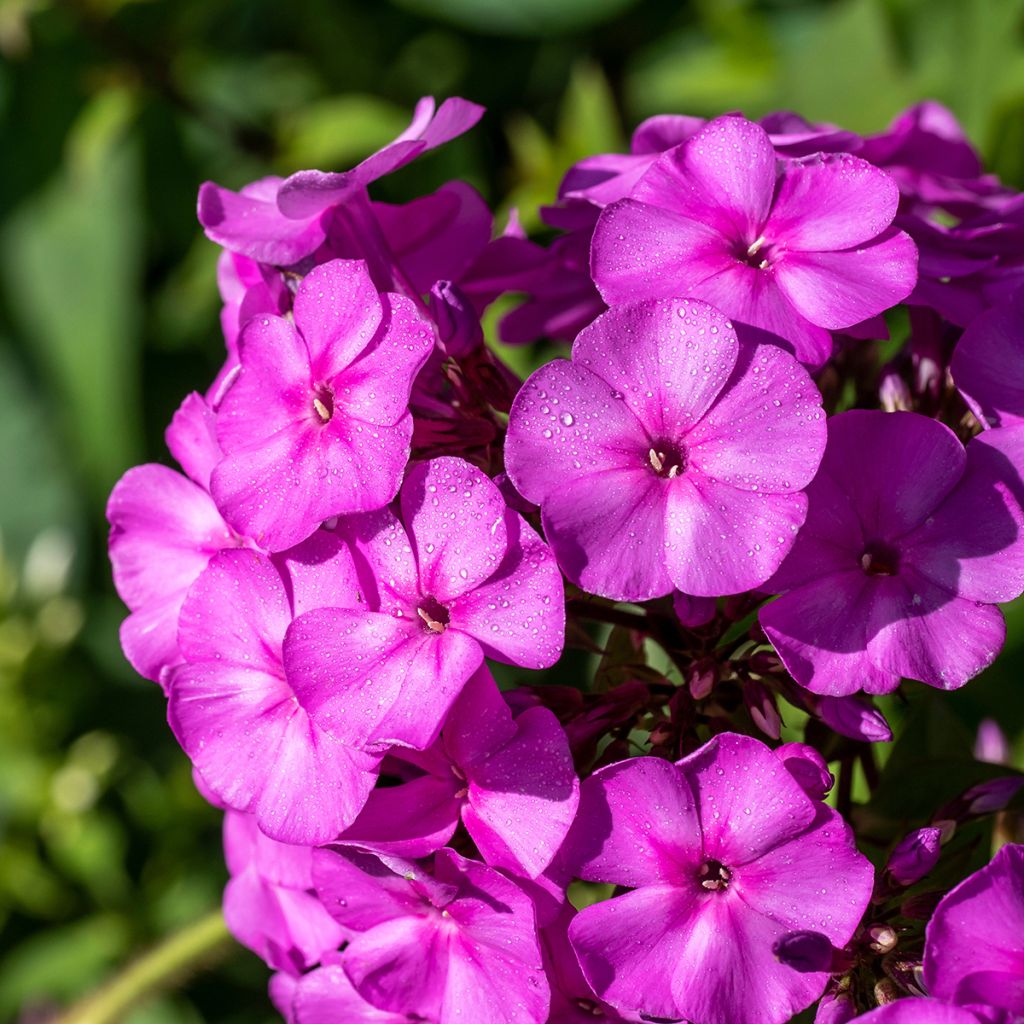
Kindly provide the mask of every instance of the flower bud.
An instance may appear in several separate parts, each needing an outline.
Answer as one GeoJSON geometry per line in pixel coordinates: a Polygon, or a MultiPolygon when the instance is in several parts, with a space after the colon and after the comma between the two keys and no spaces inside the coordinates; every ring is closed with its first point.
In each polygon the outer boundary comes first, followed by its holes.
{"type": "Polygon", "coordinates": [[[430,291],[430,310],[438,330],[438,335],[448,355],[458,358],[467,355],[482,343],[482,332],[478,316],[463,292],[450,281],[438,281],[430,291]]]}
{"type": "Polygon", "coordinates": [[[986,718],[979,724],[974,750],[974,755],[977,760],[988,763],[1003,765],[1011,764],[1011,751],[1007,738],[997,722],[990,718],[986,718]]]}
{"type": "Polygon", "coordinates": [[[894,950],[898,942],[898,936],[896,932],[891,926],[884,924],[874,924],[867,929],[866,936],[869,948],[876,954],[884,955],[894,950]]]}
{"type": "Polygon", "coordinates": [[[782,761],[787,770],[810,797],[817,800],[823,800],[830,791],[834,783],[834,777],[828,769],[827,763],[821,754],[814,748],[806,744],[795,742],[785,744],[776,749],[775,753],[782,761]]]}
{"type": "Polygon", "coordinates": [[[784,935],[773,944],[772,951],[778,961],[801,973],[813,973],[831,971],[835,951],[830,941],[825,935],[812,931],[794,931],[784,935]]]}
{"type": "Polygon", "coordinates": [[[822,696],[818,703],[818,713],[822,720],[836,732],[846,737],[867,742],[889,742],[892,738],[892,732],[884,716],[874,707],[869,699],[858,695],[844,697],[822,696]]]}
{"type": "Polygon", "coordinates": [[[909,387],[902,377],[895,368],[890,365],[883,369],[879,386],[879,399],[881,406],[886,412],[905,411],[913,410],[913,399],[909,387]]]}
{"type": "Polygon", "coordinates": [[[942,831],[940,827],[931,826],[916,830],[907,835],[896,847],[890,856],[887,866],[888,872],[899,885],[907,886],[917,882],[933,869],[939,858],[942,839],[942,831]]]}
{"type": "Polygon", "coordinates": [[[780,738],[782,722],[776,705],[774,696],[759,682],[748,680],[743,687],[744,700],[754,723],[759,730],[772,739],[776,740],[780,738]]]}

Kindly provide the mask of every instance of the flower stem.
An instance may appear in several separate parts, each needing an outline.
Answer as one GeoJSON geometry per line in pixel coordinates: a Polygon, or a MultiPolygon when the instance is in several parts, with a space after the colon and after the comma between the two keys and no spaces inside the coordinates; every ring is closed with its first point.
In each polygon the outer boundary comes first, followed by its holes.
{"type": "Polygon", "coordinates": [[[233,951],[234,940],[228,931],[219,908],[168,937],[158,945],[125,967],[121,972],[70,1008],[57,1020],[55,1024],[115,1024],[123,1019],[127,1012],[140,1004],[173,987],[194,972],[211,966],[233,951]]]}

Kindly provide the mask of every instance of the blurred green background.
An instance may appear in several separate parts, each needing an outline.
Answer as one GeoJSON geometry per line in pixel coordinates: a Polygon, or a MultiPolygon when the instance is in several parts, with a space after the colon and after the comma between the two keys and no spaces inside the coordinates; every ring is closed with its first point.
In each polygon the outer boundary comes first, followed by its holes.
{"type": "MultiPolygon", "coordinates": [[[[266,173],[347,167],[401,130],[418,96],[459,94],[486,104],[490,113],[475,132],[380,184],[378,198],[407,199],[452,177],[466,178],[502,211],[517,205],[529,227],[569,162],[591,152],[620,148],[638,119],[664,110],[708,115],[739,109],[752,116],[783,107],[869,133],[883,128],[899,108],[935,96],[956,112],[994,170],[1017,188],[1024,184],[1024,0],[704,0],[670,3],[647,0],[316,0],[224,2],[213,0],[0,0],[0,1000],[0,1020],[37,1020],[91,987],[140,949],[216,905],[225,879],[219,844],[219,816],[201,802],[164,720],[164,701],[156,687],[135,677],[118,650],[117,627],[123,612],[109,582],[102,507],[113,482],[133,462],[166,459],[162,430],[187,390],[206,387],[221,360],[214,247],[202,237],[193,216],[197,186],[208,177],[234,188],[266,173]]],[[[131,1024],[271,1021],[264,966],[240,950],[172,994],[131,1015],[131,1024]]],[[[932,756],[947,757],[954,744],[966,755],[979,718],[993,714],[1015,738],[1024,728],[1023,621],[1013,613],[1008,654],[993,671],[943,703],[932,756]]]]}

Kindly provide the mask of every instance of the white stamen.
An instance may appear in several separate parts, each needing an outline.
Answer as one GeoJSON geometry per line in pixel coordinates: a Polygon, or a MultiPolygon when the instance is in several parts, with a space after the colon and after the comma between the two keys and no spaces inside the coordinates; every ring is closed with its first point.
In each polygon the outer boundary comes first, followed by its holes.
{"type": "Polygon", "coordinates": [[[446,625],[433,619],[423,607],[417,609],[418,615],[430,630],[439,634],[445,632],[446,625]]]}
{"type": "Polygon", "coordinates": [[[680,471],[680,467],[677,465],[673,465],[670,469],[667,475],[669,479],[676,477],[680,471]]]}
{"type": "Polygon", "coordinates": [[[331,414],[325,405],[320,399],[315,397],[313,400],[313,406],[321,420],[326,423],[331,419],[331,414]]]}
{"type": "Polygon", "coordinates": [[[766,242],[766,238],[762,235],[749,246],[747,250],[747,257],[750,258],[754,256],[766,242]]]}
{"type": "Polygon", "coordinates": [[[664,464],[664,454],[656,452],[653,448],[649,451],[649,460],[652,467],[658,473],[662,472],[664,464]]]}

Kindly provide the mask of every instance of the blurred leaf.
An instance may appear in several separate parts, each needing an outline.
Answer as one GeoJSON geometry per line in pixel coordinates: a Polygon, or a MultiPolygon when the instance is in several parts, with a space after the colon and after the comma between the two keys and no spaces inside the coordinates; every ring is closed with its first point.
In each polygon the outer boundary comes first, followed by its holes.
{"type": "Polygon", "coordinates": [[[468,28],[497,35],[538,36],[587,28],[608,20],[634,4],[637,0],[561,0],[557,4],[545,0],[431,0],[392,0],[396,5],[425,16],[443,19],[468,28]]]}
{"type": "Polygon", "coordinates": [[[561,105],[558,132],[558,156],[568,165],[592,154],[624,151],[626,147],[619,115],[610,85],[599,66],[589,60],[575,64],[573,68],[566,93],[561,105]]]}
{"type": "Polygon", "coordinates": [[[33,394],[14,360],[8,344],[0,337],[0,449],[3,453],[5,493],[18,499],[0,501],[0,533],[4,551],[20,566],[34,539],[46,528],[57,527],[70,531],[81,540],[80,521],[81,509],[50,418],[40,397],[33,394]]]}
{"type": "Polygon", "coordinates": [[[84,111],[69,150],[69,160],[58,178],[14,214],[2,232],[2,269],[10,303],[26,337],[34,343],[47,387],[44,401],[48,419],[59,422],[75,451],[96,498],[103,498],[119,474],[138,457],[138,332],[140,324],[139,289],[141,246],[137,188],[138,162],[134,147],[124,138],[130,107],[117,93],[103,93],[84,111]]]}
{"type": "Polygon", "coordinates": [[[13,949],[0,964],[0,1011],[12,1014],[25,1004],[34,1001],[66,999],[93,986],[128,950],[128,933],[126,924],[121,918],[110,915],[98,915],[73,925],[49,930],[26,940],[13,949]]]}
{"type": "Polygon", "coordinates": [[[315,168],[345,170],[390,141],[408,126],[409,112],[398,106],[372,96],[346,95],[323,100],[310,104],[291,114],[281,127],[282,151],[278,162],[287,173],[300,168],[315,168]]]}
{"type": "Polygon", "coordinates": [[[778,68],[770,31],[716,39],[694,31],[682,32],[658,41],[635,57],[627,80],[626,99],[628,111],[637,119],[664,112],[712,116],[739,108],[753,117],[774,106],[778,68]]]}
{"type": "Polygon", "coordinates": [[[808,119],[839,124],[854,131],[875,132],[885,126],[896,112],[918,98],[899,60],[894,37],[881,0],[847,0],[833,5],[808,8],[780,22],[779,38],[781,47],[779,106],[798,111],[808,119]]]}

